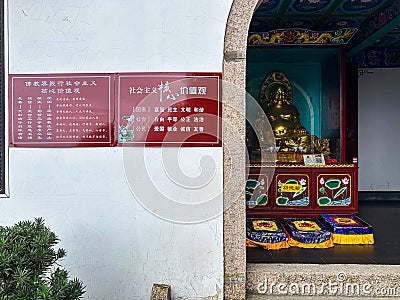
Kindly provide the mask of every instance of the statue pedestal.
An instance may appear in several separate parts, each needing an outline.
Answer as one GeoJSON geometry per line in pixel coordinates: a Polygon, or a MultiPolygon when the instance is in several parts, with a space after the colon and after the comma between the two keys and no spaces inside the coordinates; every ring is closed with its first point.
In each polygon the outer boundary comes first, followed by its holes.
{"type": "Polygon", "coordinates": [[[294,152],[278,152],[277,155],[277,162],[282,163],[301,163],[303,162],[303,158],[302,154],[294,152]]]}

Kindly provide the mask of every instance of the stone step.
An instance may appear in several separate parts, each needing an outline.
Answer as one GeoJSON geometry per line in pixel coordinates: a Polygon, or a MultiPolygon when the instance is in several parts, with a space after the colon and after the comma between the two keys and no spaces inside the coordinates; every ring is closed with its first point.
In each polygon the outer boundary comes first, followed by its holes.
{"type": "Polygon", "coordinates": [[[400,298],[400,266],[396,265],[368,265],[346,264],[247,264],[247,275],[246,286],[248,295],[247,299],[298,299],[312,298],[327,299],[333,298],[338,299],[351,297],[354,299],[362,297],[362,299],[378,299],[383,297],[400,298]]]}
{"type": "MultiPolygon", "coordinates": [[[[385,297],[362,297],[364,296],[356,297],[349,297],[327,296],[322,296],[324,297],[318,296],[287,296],[255,295],[251,295],[251,294],[246,296],[246,300],[264,300],[268,299],[285,300],[295,300],[316,299],[322,299],[326,300],[335,299],[337,300],[344,299],[359,300],[357,299],[368,300],[386,300],[391,298],[385,297]]],[[[393,299],[398,299],[395,297],[390,297],[393,299]]]]}

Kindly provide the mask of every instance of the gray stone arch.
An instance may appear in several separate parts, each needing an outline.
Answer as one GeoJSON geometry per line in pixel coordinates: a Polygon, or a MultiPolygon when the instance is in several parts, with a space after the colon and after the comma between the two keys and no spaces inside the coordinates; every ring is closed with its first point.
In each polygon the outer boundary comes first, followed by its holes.
{"type": "Polygon", "coordinates": [[[4,1],[0,1],[0,52],[0,134],[0,193],[1,197],[6,197],[8,192],[7,189],[7,166],[6,157],[8,157],[6,143],[8,142],[6,139],[6,129],[5,106],[6,99],[5,96],[5,74],[6,70],[5,65],[6,58],[5,57],[5,31],[6,29],[4,20],[5,16],[4,9],[4,1]]]}
{"type": "Polygon", "coordinates": [[[224,207],[223,223],[224,233],[224,299],[245,299],[246,287],[246,261],[245,228],[246,213],[245,202],[245,159],[246,155],[245,134],[245,122],[246,100],[245,96],[246,74],[246,55],[248,30],[255,9],[260,0],[233,0],[226,27],[224,45],[223,79],[229,85],[235,85],[235,95],[230,94],[231,89],[223,89],[224,102],[223,107],[223,134],[224,138],[223,157],[223,173],[224,183],[223,187],[224,207]],[[235,177],[235,184],[228,184],[229,179],[235,177]],[[233,131],[243,138],[238,139],[231,133],[233,131]]]}
{"type": "MultiPolygon", "coordinates": [[[[325,265],[321,273],[321,266],[316,264],[291,264],[289,269],[286,264],[251,264],[246,267],[245,224],[246,217],[245,196],[245,165],[246,149],[244,139],[234,139],[233,132],[245,137],[245,122],[246,100],[245,96],[246,74],[246,55],[248,30],[255,9],[262,0],[233,0],[226,27],[224,46],[223,79],[229,84],[235,85],[236,95],[231,95],[229,89],[223,89],[224,102],[223,107],[223,133],[224,137],[223,156],[223,176],[224,184],[223,188],[224,206],[223,222],[224,280],[224,299],[245,299],[247,281],[247,289],[252,293],[257,293],[259,280],[272,276],[280,276],[280,280],[289,284],[295,281],[300,284],[307,280],[307,282],[336,282],[341,274],[348,274],[352,283],[367,284],[374,284],[385,282],[384,287],[400,289],[399,279],[400,271],[400,265],[358,265],[344,264],[325,265]],[[227,184],[233,173],[235,177],[235,184],[227,184]],[[232,201],[232,196],[237,198],[232,201]]],[[[321,298],[328,294],[321,294],[321,298]]]]}

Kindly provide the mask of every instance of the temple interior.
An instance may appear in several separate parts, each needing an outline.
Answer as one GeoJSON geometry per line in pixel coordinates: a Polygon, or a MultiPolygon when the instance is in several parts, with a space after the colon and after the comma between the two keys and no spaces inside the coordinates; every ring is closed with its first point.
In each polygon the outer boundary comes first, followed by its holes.
{"type": "MultiPolygon", "coordinates": [[[[387,142],[371,143],[372,130],[379,141],[388,133],[380,128],[387,119],[383,112],[393,111],[395,104],[394,76],[400,64],[399,48],[400,44],[399,10],[393,1],[318,1],[312,5],[307,1],[260,1],[251,21],[248,37],[246,87],[248,93],[246,117],[246,142],[249,158],[247,162],[246,203],[247,211],[246,238],[248,263],[317,263],[400,264],[400,244],[393,238],[400,221],[397,217],[400,207],[399,184],[386,179],[386,185],[373,177],[386,178],[386,173],[396,174],[398,169],[389,167],[383,172],[387,160],[396,159],[383,145],[387,142]],[[388,75],[392,80],[392,88],[388,88],[384,82],[388,75]]],[[[391,127],[398,128],[397,122],[391,127]]]]}

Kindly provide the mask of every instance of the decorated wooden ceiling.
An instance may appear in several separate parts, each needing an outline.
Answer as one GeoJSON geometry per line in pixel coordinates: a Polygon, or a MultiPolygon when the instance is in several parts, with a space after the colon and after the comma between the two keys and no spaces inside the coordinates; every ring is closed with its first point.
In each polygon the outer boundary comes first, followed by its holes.
{"type": "MultiPolygon", "coordinates": [[[[381,65],[385,66],[400,65],[400,0],[268,0],[261,0],[253,16],[249,31],[249,44],[269,44],[274,36],[274,43],[283,43],[289,39],[294,32],[299,36],[304,36],[304,32],[316,37],[329,33],[333,42],[339,41],[346,46],[348,57],[365,66],[376,65],[381,65]],[[261,34],[259,39],[250,40],[250,36],[255,33],[261,34]]],[[[305,39],[297,39],[295,43],[304,43],[305,39]]],[[[328,40],[322,40],[325,44],[328,40]]]]}

